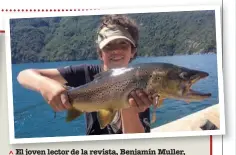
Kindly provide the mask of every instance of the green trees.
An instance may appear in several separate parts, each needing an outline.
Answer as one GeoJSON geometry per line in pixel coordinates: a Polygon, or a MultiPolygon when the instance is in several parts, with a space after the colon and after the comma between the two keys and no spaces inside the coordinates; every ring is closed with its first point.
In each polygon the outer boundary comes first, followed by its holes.
{"type": "MultiPolygon", "coordinates": [[[[11,39],[12,63],[42,62],[45,61],[56,61],[93,59],[97,59],[95,40],[97,29],[101,16],[82,16],[46,18],[36,18],[32,19],[28,18],[24,19],[15,19],[11,20],[11,39]]],[[[189,12],[172,12],[149,14],[150,13],[140,14],[128,14],[137,21],[140,31],[140,37],[138,51],[138,56],[163,56],[181,54],[199,54],[212,52],[216,52],[215,16],[214,11],[193,11],[189,12]]]]}

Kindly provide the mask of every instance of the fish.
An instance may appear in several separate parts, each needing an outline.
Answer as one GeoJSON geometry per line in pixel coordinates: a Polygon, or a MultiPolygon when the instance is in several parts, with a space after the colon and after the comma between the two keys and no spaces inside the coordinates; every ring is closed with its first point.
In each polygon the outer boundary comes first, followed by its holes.
{"type": "MultiPolygon", "coordinates": [[[[111,123],[117,111],[121,109],[130,108],[130,105],[128,99],[130,92],[137,89],[141,89],[153,99],[153,104],[152,104],[154,111],[162,105],[163,101],[168,98],[170,99],[181,100],[188,103],[193,102],[199,102],[211,97],[211,93],[205,93],[194,90],[191,88],[196,82],[209,76],[208,72],[188,68],[170,63],[153,62],[151,63],[145,63],[133,64],[126,67],[115,68],[99,73],[94,76],[94,80],[81,86],[68,89],[67,91],[68,99],[72,106],[73,107],[67,111],[66,121],[68,122],[72,121],[81,115],[86,112],[97,112],[97,116],[101,129],[105,128],[109,124],[111,123]]],[[[154,112],[152,114],[152,123],[156,120],[156,116],[154,112]]]]}

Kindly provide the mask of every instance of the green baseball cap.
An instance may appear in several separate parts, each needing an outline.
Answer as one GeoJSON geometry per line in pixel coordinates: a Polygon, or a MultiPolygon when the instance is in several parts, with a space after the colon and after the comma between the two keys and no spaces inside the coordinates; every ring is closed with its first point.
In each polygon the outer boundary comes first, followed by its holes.
{"type": "Polygon", "coordinates": [[[100,49],[102,49],[104,47],[110,42],[116,39],[125,39],[129,41],[134,47],[136,46],[135,43],[134,39],[132,37],[128,31],[123,27],[119,25],[107,25],[107,26],[102,28],[98,33],[97,43],[100,49]]]}

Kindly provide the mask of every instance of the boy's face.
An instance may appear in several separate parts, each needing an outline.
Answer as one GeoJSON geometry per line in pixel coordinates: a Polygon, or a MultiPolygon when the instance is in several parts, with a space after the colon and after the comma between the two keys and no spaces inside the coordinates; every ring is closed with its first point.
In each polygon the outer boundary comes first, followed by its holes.
{"type": "Polygon", "coordinates": [[[104,64],[105,69],[115,68],[119,67],[123,67],[127,66],[130,60],[130,59],[134,57],[135,53],[136,52],[132,51],[131,45],[129,41],[124,39],[117,39],[108,43],[101,51],[101,58],[104,64]]]}

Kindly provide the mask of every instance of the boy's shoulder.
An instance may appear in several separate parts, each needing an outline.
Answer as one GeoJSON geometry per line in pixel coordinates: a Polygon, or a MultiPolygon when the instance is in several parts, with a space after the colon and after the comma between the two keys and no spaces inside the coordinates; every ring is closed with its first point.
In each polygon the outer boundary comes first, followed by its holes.
{"type": "Polygon", "coordinates": [[[101,71],[100,66],[101,65],[93,64],[73,64],[71,65],[65,66],[57,68],[57,69],[62,77],[66,80],[68,85],[74,87],[82,85],[91,81],[95,75],[101,71]]]}
{"type": "Polygon", "coordinates": [[[77,69],[81,68],[91,70],[97,70],[101,68],[101,65],[97,64],[80,64],[76,65],[71,65],[71,67],[75,68],[79,68],[77,69]]]}
{"type": "Polygon", "coordinates": [[[65,66],[57,68],[59,71],[69,71],[73,72],[82,71],[88,70],[90,72],[96,72],[101,70],[101,65],[97,64],[73,64],[71,65],[65,66]]]}

